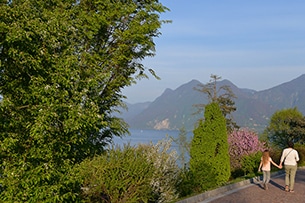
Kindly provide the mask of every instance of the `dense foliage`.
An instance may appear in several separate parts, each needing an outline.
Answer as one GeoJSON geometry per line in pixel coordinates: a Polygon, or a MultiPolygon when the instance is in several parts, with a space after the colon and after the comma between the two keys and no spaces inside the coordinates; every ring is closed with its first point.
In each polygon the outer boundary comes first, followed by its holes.
{"type": "Polygon", "coordinates": [[[241,129],[236,129],[228,135],[229,150],[230,160],[231,170],[235,170],[240,168],[243,167],[242,164],[243,157],[248,156],[254,154],[258,152],[262,152],[265,148],[265,143],[260,141],[258,136],[257,133],[247,128],[243,128],[241,129]]]}
{"type": "Polygon", "coordinates": [[[119,203],[124,202],[128,203],[141,202],[171,202],[177,199],[178,194],[177,193],[175,187],[177,179],[178,167],[176,163],[177,157],[173,151],[170,151],[171,141],[169,140],[161,140],[155,145],[141,145],[134,147],[127,145],[122,148],[114,148],[110,150],[105,154],[85,161],[80,165],[80,172],[83,178],[84,176],[83,189],[83,195],[88,202],[104,202],[119,203]]]}
{"type": "Polygon", "coordinates": [[[205,106],[204,121],[200,121],[199,125],[193,131],[194,135],[193,139],[191,143],[190,154],[190,169],[195,179],[203,190],[215,186],[220,185],[228,181],[230,174],[230,161],[229,154],[227,133],[226,128],[226,121],[219,107],[218,103],[213,102],[205,106]]]}
{"type": "Polygon", "coordinates": [[[258,152],[243,156],[241,160],[241,166],[242,164],[241,170],[246,177],[246,175],[253,176],[257,170],[261,160],[262,152],[258,151],[260,152],[258,152]]]}
{"type": "Polygon", "coordinates": [[[278,146],[279,148],[283,148],[287,146],[287,142],[289,141],[293,141],[295,143],[304,143],[305,139],[305,119],[301,112],[296,108],[293,108],[289,109],[285,109],[277,111],[273,114],[270,120],[269,124],[264,133],[270,143],[274,146],[278,146]]]}
{"type": "Polygon", "coordinates": [[[100,154],[113,136],[120,135],[127,132],[127,125],[121,120],[113,116],[116,106],[120,105],[124,97],[121,92],[122,88],[131,84],[139,77],[147,77],[141,61],[144,57],[153,56],[155,46],[152,38],[159,36],[159,29],[162,23],[159,19],[159,13],[165,12],[166,8],[157,0],[141,1],[130,0],[124,1],[115,1],[107,0],[99,1],[85,0],[73,1],[69,0],[65,1],[55,0],[50,1],[40,0],[8,1],[0,0],[0,92],[2,99],[0,106],[0,175],[0,185],[3,186],[0,199],[5,202],[75,202],[79,191],[78,178],[74,177],[73,166],[88,157],[100,154]]]}

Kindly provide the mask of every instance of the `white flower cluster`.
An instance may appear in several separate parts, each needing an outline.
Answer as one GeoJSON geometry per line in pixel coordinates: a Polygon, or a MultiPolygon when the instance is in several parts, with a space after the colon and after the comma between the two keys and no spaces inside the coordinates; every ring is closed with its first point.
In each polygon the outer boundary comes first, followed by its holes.
{"type": "Polygon", "coordinates": [[[159,196],[158,203],[165,202],[170,202],[178,198],[178,195],[175,189],[175,183],[177,179],[179,168],[177,162],[178,156],[176,150],[171,149],[172,139],[168,138],[161,140],[156,144],[151,143],[148,145],[139,145],[139,147],[145,149],[148,159],[154,163],[155,172],[153,178],[151,182],[152,188],[153,186],[155,193],[159,196]]]}

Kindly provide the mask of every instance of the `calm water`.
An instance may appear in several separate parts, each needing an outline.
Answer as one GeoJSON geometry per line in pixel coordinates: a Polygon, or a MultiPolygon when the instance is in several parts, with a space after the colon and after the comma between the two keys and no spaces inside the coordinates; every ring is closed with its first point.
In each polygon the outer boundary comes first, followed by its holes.
{"type": "MultiPolygon", "coordinates": [[[[146,130],[130,129],[130,136],[127,135],[121,138],[115,137],[113,140],[115,145],[117,145],[117,144],[121,146],[124,144],[128,144],[128,143],[133,146],[137,145],[138,144],[148,144],[151,142],[155,144],[159,141],[166,138],[167,135],[174,138],[175,139],[179,137],[180,131],[172,130],[146,130]]],[[[189,139],[193,136],[193,132],[188,132],[187,134],[187,138],[189,139]]],[[[177,149],[177,144],[173,141],[172,146],[177,149]]]]}
{"type": "MultiPolygon", "coordinates": [[[[175,139],[177,139],[180,133],[180,131],[168,130],[139,130],[131,129],[129,130],[131,135],[129,137],[128,135],[122,138],[115,137],[113,140],[115,146],[116,145],[122,146],[125,144],[129,144],[133,146],[135,146],[139,144],[147,144],[151,143],[151,142],[155,144],[159,141],[163,139],[166,139],[166,136],[171,137],[175,139]]],[[[172,144],[171,149],[176,151],[178,155],[180,154],[178,144],[173,141],[172,144]]],[[[187,136],[188,141],[193,137],[193,133],[188,131],[187,136]]],[[[186,160],[184,161],[188,162],[190,157],[188,153],[184,154],[186,160]]],[[[182,164],[178,160],[177,164],[181,167],[182,164]]]]}

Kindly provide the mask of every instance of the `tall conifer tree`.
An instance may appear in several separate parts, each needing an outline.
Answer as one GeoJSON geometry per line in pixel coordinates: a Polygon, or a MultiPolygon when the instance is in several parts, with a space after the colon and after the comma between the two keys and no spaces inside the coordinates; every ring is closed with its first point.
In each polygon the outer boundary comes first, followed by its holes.
{"type": "Polygon", "coordinates": [[[193,131],[194,137],[191,144],[190,155],[191,156],[190,163],[190,169],[195,179],[203,190],[224,183],[229,180],[230,174],[230,160],[228,150],[228,143],[226,127],[226,120],[223,115],[221,111],[218,103],[213,102],[205,106],[204,121],[200,121],[198,127],[193,131]]]}

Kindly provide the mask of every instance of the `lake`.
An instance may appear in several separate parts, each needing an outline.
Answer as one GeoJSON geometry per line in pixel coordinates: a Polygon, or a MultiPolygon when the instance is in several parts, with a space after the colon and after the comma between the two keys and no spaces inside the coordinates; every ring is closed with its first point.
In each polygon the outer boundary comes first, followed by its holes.
{"type": "MultiPolygon", "coordinates": [[[[172,137],[175,139],[179,137],[180,131],[176,130],[145,130],[131,129],[129,130],[131,135],[129,137],[128,135],[121,138],[117,137],[116,136],[113,140],[114,145],[117,145],[122,146],[125,144],[130,144],[131,146],[135,146],[139,144],[147,144],[151,143],[151,142],[155,144],[159,141],[163,139],[166,139],[166,136],[172,137]]],[[[171,150],[176,150],[178,155],[180,154],[178,144],[174,142],[172,142],[171,150]]],[[[193,136],[193,132],[187,132],[187,136],[188,142],[193,136]]],[[[189,159],[189,154],[185,154],[186,161],[190,160],[189,159]]],[[[180,164],[178,161],[178,165],[180,166],[180,164]]]]}
{"type": "MultiPolygon", "coordinates": [[[[166,134],[167,135],[174,138],[175,139],[179,137],[180,131],[176,130],[146,130],[134,129],[130,129],[130,136],[127,135],[121,138],[117,137],[114,138],[113,141],[116,146],[117,143],[120,147],[124,144],[128,144],[128,143],[133,146],[134,146],[141,143],[142,144],[148,144],[151,142],[155,144],[159,141],[166,138],[166,134]]],[[[193,136],[193,132],[187,132],[187,138],[189,139],[193,136]]],[[[177,145],[177,144],[173,142],[172,144],[175,149],[177,145]]]]}

